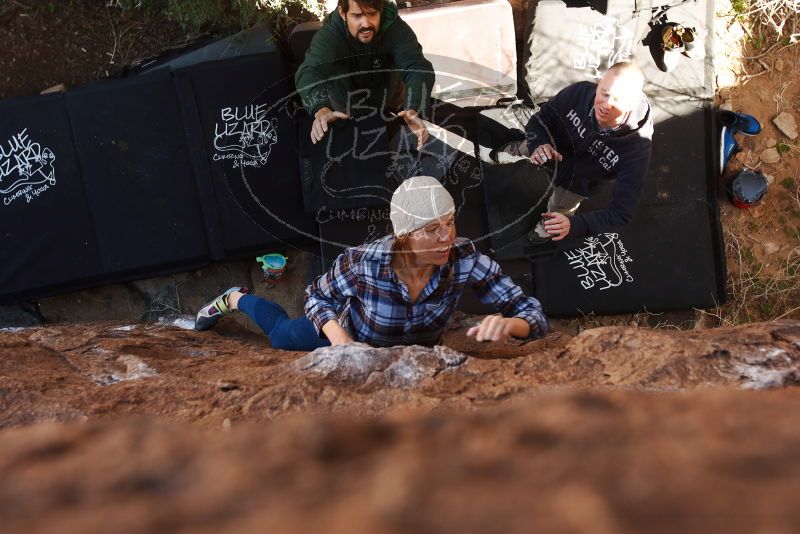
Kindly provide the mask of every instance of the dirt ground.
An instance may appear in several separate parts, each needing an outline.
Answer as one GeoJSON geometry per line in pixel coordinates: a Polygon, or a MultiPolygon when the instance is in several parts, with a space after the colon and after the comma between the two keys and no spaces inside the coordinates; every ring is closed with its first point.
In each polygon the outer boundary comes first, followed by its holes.
{"type": "Polygon", "coordinates": [[[800,44],[759,38],[747,21],[733,15],[728,2],[717,2],[718,13],[726,14],[716,19],[715,62],[718,88],[717,101],[720,106],[752,115],[758,119],[763,128],[761,133],[751,137],[738,134],[737,139],[742,149],[730,162],[728,173],[720,179],[720,190],[724,191],[726,178],[745,167],[762,171],[770,182],[765,199],[757,206],[742,211],[725,199],[720,202],[721,219],[726,243],[729,274],[728,283],[731,304],[718,311],[722,324],[735,324],[764,318],[800,317],[800,193],[800,151],[796,140],[789,138],[776,128],[773,120],[780,112],[788,112],[800,120],[800,86],[795,78],[800,66],[800,44]],[[780,158],[775,162],[765,162],[764,150],[777,146],[780,158]]]}
{"type": "Polygon", "coordinates": [[[107,5],[111,2],[75,0],[63,1],[31,0],[4,0],[0,5],[0,40],[3,44],[3,53],[0,57],[0,98],[30,95],[61,83],[68,87],[76,87],[101,79],[118,75],[126,68],[136,62],[192,40],[178,25],[147,11],[137,10],[124,11],[107,5]]]}

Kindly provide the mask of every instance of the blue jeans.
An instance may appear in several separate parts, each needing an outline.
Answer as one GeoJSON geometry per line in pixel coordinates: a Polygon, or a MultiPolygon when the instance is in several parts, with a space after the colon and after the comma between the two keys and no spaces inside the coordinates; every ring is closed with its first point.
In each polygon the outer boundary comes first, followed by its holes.
{"type": "Polygon", "coordinates": [[[305,351],[309,351],[319,347],[330,346],[330,342],[326,338],[318,336],[314,327],[310,320],[304,315],[296,319],[290,319],[284,309],[279,305],[266,299],[250,294],[244,294],[238,302],[238,309],[253,319],[268,336],[271,344],[275,349],[305,351]]]}

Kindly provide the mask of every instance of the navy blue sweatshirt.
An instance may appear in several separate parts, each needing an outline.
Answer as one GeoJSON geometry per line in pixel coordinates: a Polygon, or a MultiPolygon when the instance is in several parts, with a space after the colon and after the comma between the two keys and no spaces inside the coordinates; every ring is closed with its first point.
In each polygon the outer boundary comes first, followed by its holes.
{"type": "Polygon", "coordinates": [[[612,199],[607,208],[571,216],[569,237],[579,237],[598,234],[628,223],[632,217],[640,196],[651,158],[653,126],[651,108],[645,95],[621,126],[605,134],[596,122],[593,105],[597,84],[589,82],[578,82],[563,89],[548,102],[531,118],[526,127],[526,138],[531,155],[539,145],[550,143],[564,158],[556,167],[555,184],[587,198],[601,180],[615,179],[612,199]]]}

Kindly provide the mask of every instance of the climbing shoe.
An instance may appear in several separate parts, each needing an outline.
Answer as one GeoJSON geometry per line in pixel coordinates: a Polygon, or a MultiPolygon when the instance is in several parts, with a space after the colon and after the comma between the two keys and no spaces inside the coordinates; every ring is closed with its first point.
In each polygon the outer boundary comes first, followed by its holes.
{"type": "Polygon", "coordinates": [[[720,169],[720,175],[724,174],[730,159],[734,154],[740,150],[739,146],[733,135],[735,131],[734,129],[723,126],[721,131],[720,142],[720,157],[719,161],[720,169]]]}
{"type": "Polygon", "coordinates": [[[222,316],[233,314],[235,310],[231,310],[228,305],[227,300],[228,296],[232,293],[238,291],[242,293],[248,293],[249,289],[245,287],[232,287],[202,307],[196,315],[195,330],[200,331],[204,331],[213,327],[222,316]]]}
{"type": "Polygon", "coordinates": [[[727,128],[746,135],[754,135],[759,134],[762,128],[758,120],[754,117],[750,115],[729,111],[723,110],[719,112],[719,119],[723,128],[727,128]]]}
{"type": "Polygon", "coordinates": [[[658,68],[665,72],[672,72],[677,66],[680,58],[680,54],[684,49],[684,42],[682,37],[684,33],[684,29],[682,25],[672,22],[665,22],[655,28],[656,34],[656,38],[650,38],[649,45],[651,54],[658,68]]]}
{"type": "Polygon", "coordinates": [[[705,56],[705,48],[702,36],[699,36],[697,30],[691,27],[684,27],[682,37],[684,48],[683,55],[694,60],[702,60],[705,56]]]}
{"type": "Polygon", "coordinates": [[[724,173],[728,162],[731,156],[739,150],[739,146],[734,137],[734,133],[741,133],[747,135],[757,135],[762,129],[760,124],[756,118],[750,115],[723,110],[719,112],[719,121],[721,126],[720,139],[720,174],[724,173]]]}

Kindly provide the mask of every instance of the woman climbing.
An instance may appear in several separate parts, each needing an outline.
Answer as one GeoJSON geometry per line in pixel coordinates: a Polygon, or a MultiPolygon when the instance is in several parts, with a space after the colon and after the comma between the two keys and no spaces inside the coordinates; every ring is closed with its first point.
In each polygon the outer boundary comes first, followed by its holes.
{"type": "Polygon", "coordinates": [[[530,339],[545,336],[548,324],[537,299],[526,296],[510,278],[502,274],[497,263],[476,250],[470,239],[456,237],[454,203],[452,197],[434,177],[419,176],[405,180],[395,191],[391,199],[390,216],[394,233],[370,243],[348,249],[338,257],[332,268],[306,289],[305,316],[292,320],[278,304],[248,293],[245,288],[231,288],[201,309],[197,316],[195,329],[208,330],[223,316],[242,311],[255,321],[269,337],[272,347],[289,350],[312,350],[318,347],[359,341],[375,346],[412,345],[434,345],[440,341],[446,324],[456,307],[465,287],[473,287],[481,301],[494,306],[503,316],[490,315],[466,332],[480,341],[496,341],[509,336],[530,339]]]}

